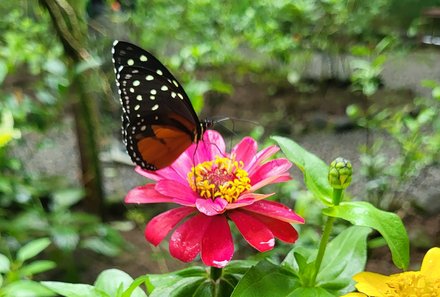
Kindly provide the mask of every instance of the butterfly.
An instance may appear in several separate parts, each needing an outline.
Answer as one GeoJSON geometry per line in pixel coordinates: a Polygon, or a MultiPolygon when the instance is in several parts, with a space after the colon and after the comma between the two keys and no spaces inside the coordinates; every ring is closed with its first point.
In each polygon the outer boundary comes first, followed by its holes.
{"type": "Polygon", "coordinates": [[[198,143],[207,129],[213,126],[213,121],[207,120],[200,121],[188,97],[183,88],[177,80],[163,64],[151,54],[138,46],[124,41],[114,41],[112,49],[113,61],[117,87],[122,107],[122,127],[123,141],[133,162],[144,169],[154,171],[169,166],[193,143],[198,143]]]}

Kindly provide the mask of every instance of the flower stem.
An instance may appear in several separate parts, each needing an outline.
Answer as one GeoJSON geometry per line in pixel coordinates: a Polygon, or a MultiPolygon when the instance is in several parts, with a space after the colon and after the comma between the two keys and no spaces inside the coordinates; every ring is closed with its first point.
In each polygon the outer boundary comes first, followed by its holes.
{"type": "Polygon", "coordinates": [[[342,197],[343,190],[341,189],[333,189],[333,203],[335,206],[339,205],[340,202],[342,197]]]}
{"type": "Polygon", "coordinates": [[[315,262],[315,268],[314,273],[311,280],[311,284],[314,286],[322,261],[325,251],[331,232],[335,218],[333,217],[329,217],[325,225],[322,237],[320,243],[318,253],[315,262]]]}
{"type": "Polygon", "coordinates": [[[212,296],[217,297],[219,293],[219,280],[222,274],[222,268],[211,267],[210,272],[210,277],[213,283],[213,289],[212,296]]]}
{"type": "MultiPolygon", "coordinates": [[[[320,243],[318,253],[315,262],[315,267],[314,272],[312,276],[311,281],[312,286],[314,286],[316,281],[317,276],[320,269],[325,252],[334,223],[336,218],[334,217],[328,217],[327,221],[325,225],[320,243]]],[[[336,207],[340,203],[342,196],[343,190],[341,189],[333,189],[333,203],[336,207]]]]}

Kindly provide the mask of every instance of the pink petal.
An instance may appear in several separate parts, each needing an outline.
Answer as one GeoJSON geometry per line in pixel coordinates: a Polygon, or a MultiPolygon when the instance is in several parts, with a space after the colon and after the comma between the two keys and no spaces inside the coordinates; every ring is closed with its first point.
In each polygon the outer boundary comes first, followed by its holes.
{"type": "Polygon", "coordinates": [[[252,159],[256,157],[255,156],[257,151],[257,144],[255,140],[253,138],[249,137],[245,137],[240,141],[242,142],[238,143],[232,150],[230,155],[235,154],[235,157],[236,161],[243,161],[246,167],[248,165],[247,164],[251,163],[252,159]]]}
{"type": "Polygon", "coordinates": [[[209,130],[204,133],[203,142],[206,144],[210,144],[206,147],[211,151],[209,152],[210,158],[209,160],[215,159],[215,156],[224,156],[226,155],[225,150],[225,143],[223,138],[219,132],[213,130],[209,130]]]}
{"type": "Polygon", "coordinates": [[[172,197],[165,196],[161,194],[154,189],[155,185],[153,184],[147,184],[145,185],[134,188],[128,192],[125,198],[125,203],[135,203],[139,204],[146,203],[157,203],[170,202],[174,202],[172,197]]]}
{"type": "Polygon", "coordinates": [[[177,181],[183,184],[187,184],[187,176],[193,166],[193,161],[186,153],[182,153],[172,164],[171,166],[167,167],[168,168],[174,171],[175,175],[171,171],[166,177],[166,179],[172,179],[177,181]]]}
{"type": "Polygon", "coordinates": [[[234,222],[238,229],[245,239],[249,244],[260,252],[264,252],[272,249],[275,244],[275,240],[273,234],[269,228],[264,224],[257,219],[252,216],[254,214],[242,212],[237,210],[238,211],[232,211],[228,213],[229,218],[234,222]]]}
{"type": "Polygon", "coordinates": [[[269,228],[275,237],[285,242],[290,243],[294,243],[298,238],[298,233],[293,226],[289,223],[276,219],[262,215],[254,213],[252,215],[265,224],[267,228],[269,228]]]}
{"type": "Polygon", "coordinates": [[[195,212],[195,209],[190,207],[181,207],[169,210],[157,216],[150,220],[146,227],[145,232],[145,236],[148,241],[154,245],[157,246],[167,235],[181,220],[193,212],[195,212]]]}
{"type": "Polygon", "coordinates": [[[242,194],[236,202],[228,204],[225,209],[233,209],[238,208],[252,204],[257,201],[260,200],[265,199],[273,195],[275,193],[266,194],[248,193],[244,193],[246,194],[242,194]]]}
{"type": "Polygon", "coordinates": [[[274,176],[279,176],[287,174],[288,176],[288,170],[292,167],[292,163],[286,159],[282,158],[278,159],[275,159],[267,162],[260,166],[255,171],[252,175],[249,175],[251,180],[251,184],[253,185],[267,178],[274,176]]]}
{"type": "Polygon", "coordinates": [[[224,212],[225,208],[228,204],[226,200],[222,198],[218,198],[213,201],[210,199],[206,199],[201,198],[197,199],[195,204],[198,210],[208,216],[212,216],[220,214],[224,212]]]}
{"type": "Polygon", "coordinates": [[[148,171],[143,169],[139,166],[136,166],[135,169],[136,172],[141,175],[149,179],[156,181],[163,179],[163,176],[157,173],[160,171],[148,171]]]}
{"type": "Polygon", "coordinates": [[[225,144],[223,139],[221,135],[217,132],[213,130],[209,130],[205,132],[202,140],[198,143],[191,146],[186,150],[185,154],[191,159],[193,164],[197,164],[215,159],[215,156],[226,156],[225,149],[225,144]]]}
{"type": "Polygon", "coordinates": [[[225,216],[221,215],[216,215],[218,216],[213,216],[209,225],[205,232],[202,242],[201,258],[204,263],[209,266],[213,266],[219,268],[226,266],[228,262],[232,259],[234,248],[233,241],[228,222],[225,216]]]}
{"type": "Polygon", "coordinates": [[[169,246],[169,250],[171,255],[176,258],[184,262],[189,262],[193,260],[197,255],[200,252],[202,240],[209,225],[213,217],[209,217],[202,214],[197,214],[197,215],[189,219],[182,224],[175,230],[170,239],[169,246]]]}
{"type": "Polygon", "coordinates": [[[284,175],[278,175],[270,176],[262,180],[255,184],[253,184],[249,190],[250,191],[255,191],[267,185],[272,184],[279,182],[282,182],[291,180],[292,179],[287,173],[284,175]]]}
{"type": "Polygon", "coordinates": [[[304,219],[283,204],[277,202],[265,200],[260,200],[250,205],[243,207],[243,209],[252,212],[256,213],[290,223],[304,223],[304,219]]]}
{"type": "Polygon", "coordinates": [[[184,184],[187,183],[186,176],[189,171],[191,166],[186,169],[180,161],[178,163],[179,157],[172,165],[156,171],[149,171],[145,170],[138,166],[135,169],[136,172],[143,176],[147,178],[155,181],[159,181],[165,179],[169,179],[173,180],[178,181],[184,184]]]}
{"type": "Polygon", "coordinates": [[[279,151],[279,147],[272,145],[262,150],[256,154],[256,156],[251,163],[246,166],[245,168],[249,174],[250,175],[252,175],[255,169],[256,171],[257,167],[270,157],[274,155],[275,153],[279,151]]]}
{"type": "Polygon", "coordinates": [[[183,185],[177,181],[169,180],[161,180],[156,183],[155,190],[159,193],[165,196],[173,197],[173,202],[183,205],[188,206],[194,206],[195,202],[198,197],[192,190],[188,185],[183,185]]]}

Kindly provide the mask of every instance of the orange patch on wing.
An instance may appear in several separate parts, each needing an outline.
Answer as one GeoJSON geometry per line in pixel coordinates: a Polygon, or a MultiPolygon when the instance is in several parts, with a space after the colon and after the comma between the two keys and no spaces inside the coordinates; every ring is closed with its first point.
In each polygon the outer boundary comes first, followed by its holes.
{"type": "Polygon", "coordinates": [[[166,167],[172,164],[192,143],[191,137],[185,132],[169,126],[161,126],[153,125],[152,129],[155,135],[151,137],[147,137],[138,142],[138,149],[145,161],[154,165],[158,169],[166,167]]]}

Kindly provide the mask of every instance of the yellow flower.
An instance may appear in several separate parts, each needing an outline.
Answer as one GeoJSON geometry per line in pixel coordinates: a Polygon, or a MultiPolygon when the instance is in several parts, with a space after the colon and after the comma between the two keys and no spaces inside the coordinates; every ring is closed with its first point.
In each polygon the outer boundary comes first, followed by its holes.
{"type": "Polygon", "coordinates": [[[440,248],[436,247],[430,249],[424,257],[420,271],[410,271],[388,276],[370,272],[362,272],[357,274],[352,278],[357,282],[356,287],[359,292],[347,294],[341,297],[366,297],[364,296],[374,297],[440,297],[440,248]]]}

